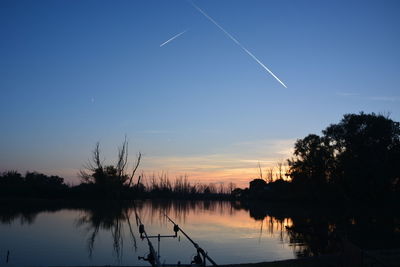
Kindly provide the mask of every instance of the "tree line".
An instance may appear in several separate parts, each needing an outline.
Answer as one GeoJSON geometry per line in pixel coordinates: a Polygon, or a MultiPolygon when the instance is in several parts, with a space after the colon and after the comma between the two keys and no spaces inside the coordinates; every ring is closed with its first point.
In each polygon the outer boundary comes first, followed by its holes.
{"type": "MultiPolygon", "coordinates": [[[[227,199],[235,188],[235,183],[230,183],[226,184],[222,183],[192,183],[187,175],[178,176],[172,179],[165,173],[152,174],[148,175],[142,173],[140,176],[141,182],[131,185],[114,183],[116,178],[112,173],[110,181],[99,182],[82,182],[77,185],[69,185],[64,182],[64,178],[57,176],[49,176],[42,173],[34,172],[28,172],[24,175],[16,171],[7,171],[0,174],[0,198],[16,197],[21,198],[74,198],[119,199],[154,198],[187,198],[227,199]]],[[[110,178],[110,172],[107,172],[107,177],[110,178]]]]}
{"type": "Polygon", "coordinates": [[[245,190],[237,190],[233,192],[238,196],[248,198],[281,199],[318,199],[329,198],[333,200],[344,199],[369,200],[376,201],[398,198],[400,193],[400,170],[398,166],[400,162],[400,123],[392,120],[387,116],[372,113],[368,115],[362,112],[358,114],[346,114],[338,124],[332,124],[322,131],[322,135],[310,134],[302,139],[298,139],[295,143],[293,156],[287,160],[288,167],[285,175],[289,180],[280,179],[269,181],[261,177],[250,182],[249,188],[245,190]]]}
{"type": "Polygon", "coordinates": [[[118,151],[117,161],[115,165],[106,165],[101,158],[100,144],[96,143],[91,159],[80,172],[81,184],[74,186],[65,185],[63,177],[49,176],[34,172],[27,172],[25,176],[15,171],[9,171],[0,175],[0,196],[55,197],[62,197],[128,199],[148,197],[187,198],[205,197],[210,198],[225,198],[229,195],[235,198],[246,199],[293,200],[303,199],[308,200],[322,199],[341,200],[353,199],[378,201],[383,200],[398,199],[400,194],[400,170],[398,166],[400,159],[400,124],[386,116],[372,113],[366,114],[361,112],[360,114],[346,114],[338,124],[332,124],[322,131],[322,135],[310,134],[295,142],[293,156],[287,160],[287,166],[280,162],[275,173],[271,167],[264,176],[259,164],[260,177],[251,181],[248,189],[235,188],[235,183],[221,184],[203,184],[190,182],[187,176],[181,176],[172,181],[166,173],[147,175],[137,173],[143,155],[137,154],[131,170],[128,170],[128,144],[126,137],[118,151]]]}
{"type": "Polygon", "coordinates": [[[7,171],[0,175],[0,197],[26,197],[49,198],[84,198],[107,199],[125,199],[148,198],[216,198],[214,199],[228,198],[235,187],[235,183],[230,183],[226,185],[223,183],[194,183],[190,181],[187,175],[179,176],[171,180],[167,173],[149,174],[142,173],[137,176],[137,172],[142,156],[140,152],[136,157],[132,169],[128,171],[128,143],[126,138],[118,149],[118,155],[116,165],[106,164],[101,158],[100,143],[96,144],[90,160],[84,165],[84,169],[79,172],[81,183],[75,186],[65,184],[64,179],[58,176],[49,176],[35,172],[27,172],[24,177],[16,171],[7,171]]]}
{"type": "Polygon", "coordinates": [[[0,174],[0,196],[5,197],[38,197],[51,198],[64,197],[70,187],[64,183],[64,178],[57,176],[48,176],[44,174],[36,172],[27,172],[24,177],[23,175],[16,171],[8,171],[0,174]]]}

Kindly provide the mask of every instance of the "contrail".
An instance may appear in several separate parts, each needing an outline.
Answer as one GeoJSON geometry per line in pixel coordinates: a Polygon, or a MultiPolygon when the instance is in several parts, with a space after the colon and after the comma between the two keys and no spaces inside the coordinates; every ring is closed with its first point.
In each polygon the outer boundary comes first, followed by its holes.
{"type": "Polygon", "coordinates": [[[288,87],[267,67],[256,57],[248,50],[235,38],[221,26],[211,17],[207,14],[200,8],[191,1],[189,1],[192,5],[194,7],[210,21],[215,25],[227,36],[235,43],[240,47],[251,57],[262,67],[270,74],[282,85],[286,88],[288,87]]]}
{"type": "Polygon", "coordinates": [[[175,39],[186,32],[187,30],[184,31],[174,36],[166,41],[159,46],[161,47],[175,39]]]}

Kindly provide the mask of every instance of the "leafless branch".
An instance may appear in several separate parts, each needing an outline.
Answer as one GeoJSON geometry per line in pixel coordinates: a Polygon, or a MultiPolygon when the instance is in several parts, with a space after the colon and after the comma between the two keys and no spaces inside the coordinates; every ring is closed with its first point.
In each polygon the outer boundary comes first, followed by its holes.
{"type": "Polygon", "coordinates": [[[141,160],[142,155],[139,151],[139,154],[138,154],[135,166],[130,177],[129,183],[129,187],[131,186],[133,178],[137,169],[139,165],[141,160]]]}

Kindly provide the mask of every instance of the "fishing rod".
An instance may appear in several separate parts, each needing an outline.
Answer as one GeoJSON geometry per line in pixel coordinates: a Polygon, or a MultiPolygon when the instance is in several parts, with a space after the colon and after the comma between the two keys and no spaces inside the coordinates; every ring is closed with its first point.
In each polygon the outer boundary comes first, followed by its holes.
{"type": "MultiPolygon", "coordinates": [[[[182,232],[183,235],[193,244],[196,249],[198,253],[202,255],[204,259],[208,259],[213,265],[214,266],[218,266],[216,262],[210,257],[208,255],[203,249],[186,234],[169,216],[165,213],[164,214],[169,221],[174,225],[174,230],[176,229],[182,232]]],[[[205,265],[205,260],[204,262],[204,267],[205,265]]]]}
{"type": "Polygon", "coordinates": [[[140,259],[146,260],[147,261],[154,267],[159,267],[161,266],[158,255],[153,246],[145,230],[144,226],[141,221],[140,217],[138,216],[136,212],[136,217],[139,222],[139,232],[142,238],[143,238],[143,234],[146,239],[147,240],[150,251],[150,252],[147,256],[147,258],[141,257],[137,257],[140,259]]]}

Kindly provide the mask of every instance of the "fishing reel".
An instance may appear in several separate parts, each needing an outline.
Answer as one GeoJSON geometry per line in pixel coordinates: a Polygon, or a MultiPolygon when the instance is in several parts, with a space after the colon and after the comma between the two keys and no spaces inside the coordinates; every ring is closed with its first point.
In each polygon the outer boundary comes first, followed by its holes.
{"type": "Polygon", "coordinates": [[[199,265],[203,265],[203,260],[198,250],[197,255],[194,256],[192,262],[191,260],[191,264],[199,265]]]}
{"type": "Polygon", "coordinates": [[[138,256],[138,260],[141,260],[148,261],[153,267],[155,262],[155,257],[153,253],[151,251],[147,256],[147,258],[145,257],[138,256]]]}

